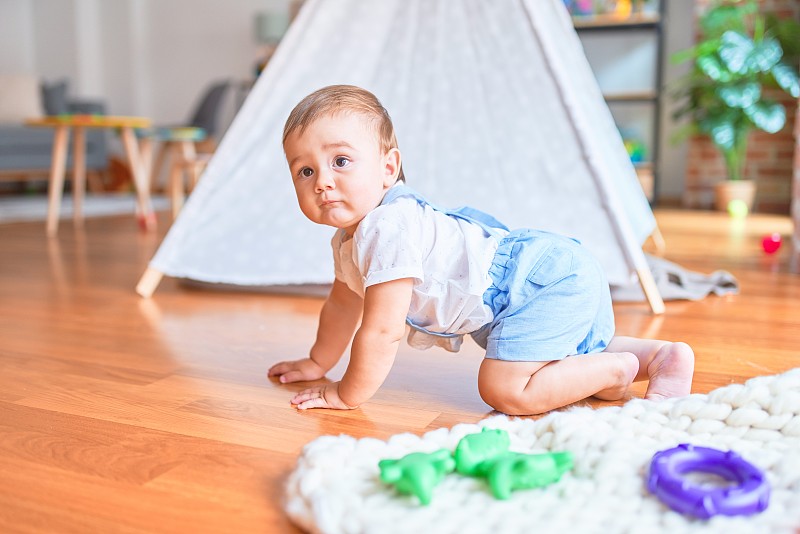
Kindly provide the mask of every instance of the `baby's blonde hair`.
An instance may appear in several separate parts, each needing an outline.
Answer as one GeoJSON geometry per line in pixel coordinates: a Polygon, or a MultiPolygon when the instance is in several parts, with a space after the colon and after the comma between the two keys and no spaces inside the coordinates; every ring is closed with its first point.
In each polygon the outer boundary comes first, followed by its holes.
{"type": "MultiPolygon", "coordinates": [[[[282,141],[284,145],[289,135],[296,131],[302,134],[304,130],[321,117],[333,115],[340,113],[357,113],[364,116],[375,130],[379,137],[379,144],[381,151],[385,154],[390,150],[398,147],[393,125],[389,114],[374,94],[357,86],[347,85],[331,85],[320,89],[310,94],[304,98],[293,108],[285,124],[282,141]]],[[[405,182],[402,164],[397,179],[405,182]]]]}

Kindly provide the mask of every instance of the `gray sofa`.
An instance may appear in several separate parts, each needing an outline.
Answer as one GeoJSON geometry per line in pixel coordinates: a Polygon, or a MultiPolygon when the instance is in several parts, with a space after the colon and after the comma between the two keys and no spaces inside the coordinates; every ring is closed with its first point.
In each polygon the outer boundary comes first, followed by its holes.
{"type": "MultiPolygon", "coordinates": [[[[31,127],[20,124],[0,124],[0,173],[15,175],[49,170],[51,165],[54,133],[53,128],[31,127]]],[[[105,106],[103,102],[73,100],[68,98],[66,81],[52,84],[42,84],[42,102],[45,115],[57,115],[66,113],[87,114],[105,114],[105,106]]],[[[102,171],[108,168],[107,130],[103,129],[89,129],[86,135],[86,170],[102,171]]],[[[72,139],[70,139],[68,166],[72,164],[72,139]]]]}

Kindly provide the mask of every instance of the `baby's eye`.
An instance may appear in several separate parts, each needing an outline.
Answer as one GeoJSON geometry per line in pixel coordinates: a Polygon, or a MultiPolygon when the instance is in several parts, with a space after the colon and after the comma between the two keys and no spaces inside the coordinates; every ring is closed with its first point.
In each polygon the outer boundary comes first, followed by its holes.
{"type": "Polygon", "coordinates": [[[340,156],[334,159],[334,166],[337,167],[343,167],[347,166],[350,162],[349,158],[344,157],[340,156]]]}
{"type": "Polygon", "coordinates": [[[313,175],[313,170],[307,167],[305,167],[300,170],[298,174],[302,177],[309,177],[313,175]]]}

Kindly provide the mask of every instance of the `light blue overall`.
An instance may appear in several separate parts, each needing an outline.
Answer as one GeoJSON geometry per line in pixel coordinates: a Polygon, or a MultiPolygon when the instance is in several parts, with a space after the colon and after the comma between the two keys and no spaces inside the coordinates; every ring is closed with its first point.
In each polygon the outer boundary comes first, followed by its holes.
{"type": "MultiPolygon", "coordinates": [[[[412,197],[419,203],[450,216],[476,224],[499,242],[489,273],[492,283],[484,294],[483,301],[493,311],[494,319],[470,335],[485,350],[487,358],[514,361],[550,361],[562,359],[566,356],[599,352],[605,349],[614,334],[614,320],[608,283],[599,263],[578,241],[547,232],[530,229],[515,230],[503,235],[509,229],[494,217],[468,206],[450,210],[433,205],[413,189],[401,184],[389,189],[382,202],[383,206],[400,197],[412,197]]],[[[460,338],[461,334],[443,334],[426,330],[407,318],[409,326],[420,332],[439,337],[460,338]]]]}

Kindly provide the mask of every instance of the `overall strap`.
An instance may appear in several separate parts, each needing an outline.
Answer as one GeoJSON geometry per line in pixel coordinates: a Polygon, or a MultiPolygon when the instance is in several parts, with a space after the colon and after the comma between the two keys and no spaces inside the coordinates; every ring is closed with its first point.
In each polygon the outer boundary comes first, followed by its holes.
{"type": "Polygon", "coordinates": [[[406,186],[403,182],[400,182],[389,189],[382,200],[380,205],[385,205],[390,203],[396,199],[403,196],[410,196],[414,198],[419,202],[424,200],[422,196],[410,187],[406,186]]]}
{"type": "Polygon", "coordinates": [[[503,237],[499,230],[509,231],[508,227],[494,217],[486,213],[471,207],[465,206],[450,210],[450,209],[441,208],[430,202],[419,193],[402,183],[394,186],[387,192],[382,201],[381,206],[387,204],[401,197],[412,197],[419,203],[423,205],[428,205],[435,210],[446,214],[453,217],[462,219],[480,226],[487,234],[494,237],[499,240],[503,237]]]}

